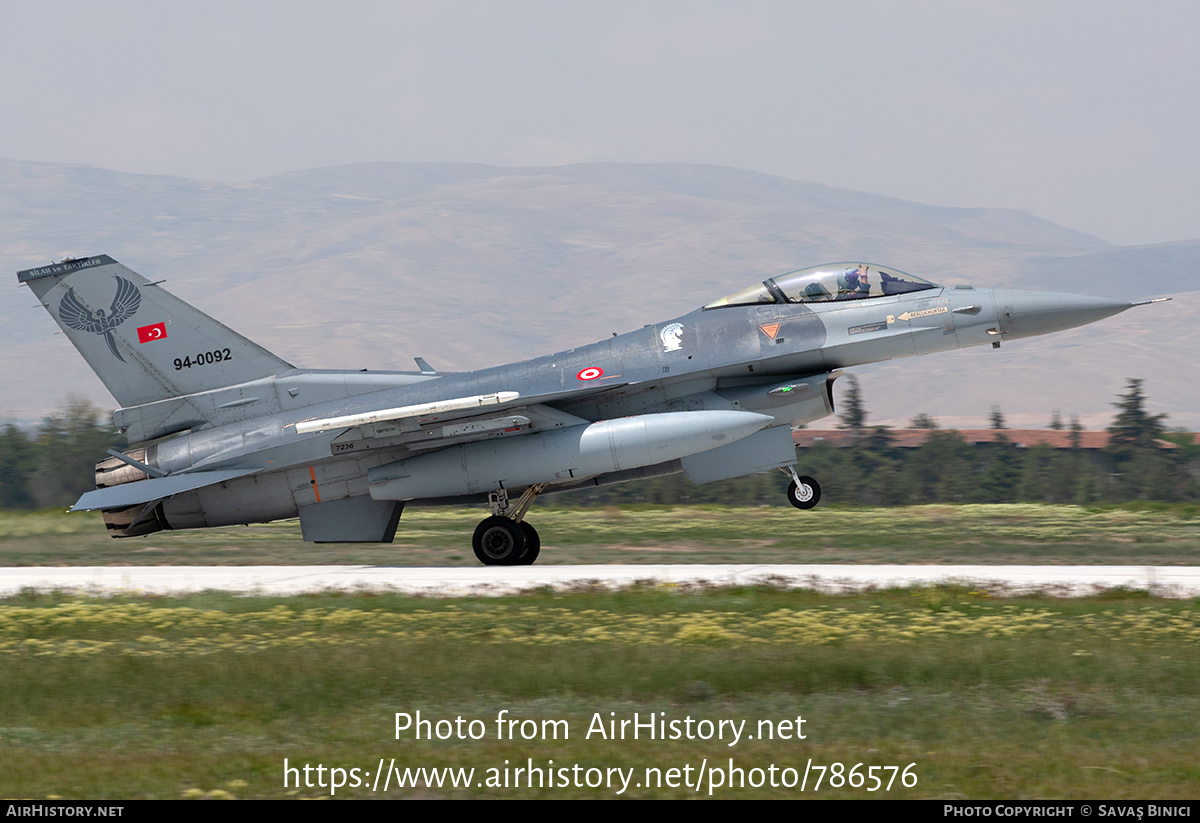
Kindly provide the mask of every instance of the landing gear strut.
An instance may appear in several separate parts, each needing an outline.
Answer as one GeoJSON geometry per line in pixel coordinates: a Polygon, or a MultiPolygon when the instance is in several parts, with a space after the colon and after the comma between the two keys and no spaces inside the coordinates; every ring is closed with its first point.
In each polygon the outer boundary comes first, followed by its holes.
{"type": "Polygon", "coordinates": [[[540,538],[534,527],[523,520],[524,516],[538,494],[545,488],[545,484],[535,484],[525,490],[514,506],[510,505],[507,490],[502,488],[488,496],[493,515],[485,519],[477,526],[473,536],[472,544],[475,555],[484,565],[531,565],[540,554],[540,538]]]}
{"type": "Polygon", "coordinates": [[[798,475],[794,466],[789,466],[782,470],[791,476],[792,480],[788,487],[787,496],[789,503],[799,509],[810,509],[816,506],[820,500],[821,492],[819,484],[811,477],[798,475]]]}

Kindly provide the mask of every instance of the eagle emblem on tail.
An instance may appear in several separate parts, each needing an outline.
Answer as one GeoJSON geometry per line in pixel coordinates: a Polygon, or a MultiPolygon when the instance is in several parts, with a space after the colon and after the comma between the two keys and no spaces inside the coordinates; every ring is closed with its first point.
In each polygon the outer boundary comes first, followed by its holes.
{"type": "Polygon", "coordinates": [[[126,362],[119,352],[112,331],[137,312],[141,299],[139,290],[130,282],[124,278],[116,277],[117,289],[114,299],[107,313],[103,309],[91,310],[76,295],[73,288],[69,288],[61,302],[58,311],[59,317],[64,324],[75,330],[104,335],[111,353],[122,362],[126,362]]]}

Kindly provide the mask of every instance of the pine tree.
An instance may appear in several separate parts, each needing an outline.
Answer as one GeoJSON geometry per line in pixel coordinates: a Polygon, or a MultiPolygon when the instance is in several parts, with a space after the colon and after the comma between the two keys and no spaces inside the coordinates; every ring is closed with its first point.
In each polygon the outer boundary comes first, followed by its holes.
{"type": "Polygon", "coordinates": [[[999,405],[993,405],[991,411],[989,420],[991,429],[996,430],[1002,430],[1006,428],[1005,421],[999,405]]]}
{"type": "Polygon", "coordinates": [[[910,420],[909,427],[914,429],[935,430],[939,428],[936,419],[924,412],[917,415],[910,420]]]}
{"type": "Polygon", "coordinates": [[[867,416],[862,397],[858,380],[851,374],[846,376],[848,386],[843,396],[842,409],[839,416],[838,428],[850,430],[856,433],[860,433],[865,429],[867,416]]]}
{"type": "Polygon", "coordinates": [[[1129,378],[1126,382],[1126,391],[1113,405],[1119,412],[1109,428],[1109,450],[1116,470],[1113,475],[1115,484],[1106,496],[1118,501],[1137,499],[1171,499],[1173,494],[1163,497],[1164,487],[1169,488],[1173,466],[1169,456],[1161,452],[1156,443],[1165,433],[1164,421],[1166,414],[1151,415],[1145,409],[1145,397],[1140,379],[1129,378]]]}
{"type": "Polygon", "coordinates": [[[1132,457],[1134,450],[1155,448],[1154,441],[1163,437],[1165,430],[1163,422],[1168,415],[1162,414],[1152,415],[1146,411],[1141,379],[1129,378],[1126,382],[1127,393],[1119,396],[1118,401],[1113,404],[1119,411],[1113,423],[1108,429],[1110,437],[1110,450],[1117,459],[1125,460],[1132,457]]]}
{"type": "Polygon", "coordinates": [[[1081,434],[1085,430],[1077,415],[1073,415],[1070,427],[1070,442],[1072,450],[1079,451],[1082,446],[1082,438],[1081,434]]]}

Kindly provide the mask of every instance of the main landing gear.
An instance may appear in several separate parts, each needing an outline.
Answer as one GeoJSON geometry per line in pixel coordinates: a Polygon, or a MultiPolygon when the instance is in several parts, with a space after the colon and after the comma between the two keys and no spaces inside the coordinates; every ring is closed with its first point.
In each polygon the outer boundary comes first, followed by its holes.
{"type": "Polygon", "coordinates": [[[789,466],[782,470],[792,478],[787,491],[787,500],[795,507],[799,509],[811,509],[817,505],[821,496],[821,490],[819,484],[811,477],[798,475],[794,466],[789,466]]]}
{"type": "Polygon", "coordinates": [[[488,496],[493,515],[480,522],[473,535],[472,546],[476,556],[484,565],[532,565],[540,553],[540,538],[535,528],[522,519],[538,494],[545,488],[545,484],[536,484],[525,490],[514,506],[510,506],[507,490],[502,488],[488,496]]]}

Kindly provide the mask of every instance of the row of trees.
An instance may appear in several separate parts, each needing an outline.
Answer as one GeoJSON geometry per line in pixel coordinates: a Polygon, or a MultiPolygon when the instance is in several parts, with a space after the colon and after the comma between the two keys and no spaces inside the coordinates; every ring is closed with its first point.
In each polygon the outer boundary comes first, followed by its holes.
{"type": "Polygon", "coordinates": [[[875,505],[897,505],[940,502],[963,503],[1049,502],[1060,503],[1124,502],[1137,499],[1167,501],[1200,500],[1200,461],[1194,448],[1170,452],[1152,447],[1123,451],[1107,450],[1058,449],[1043,444],[1024,449],[1003,438],[990,444],[970,444],[956,431],[934,430],[920,448],[896,449],[886,429],[877,429],[845,449],[812,447],[802,455],[804,468],[820,479],[830,500],[875,505]]]}
{"type": "MultiPolygon", "coordinates": [[[[1141,380],[1127,380],[1126,391],[1114,404],[1117,410],[1106,449],[1083,449],[1078,419],[1066,425],[1056,411],[1047,428],[1072,431],[1071,448],[1060,450],[1044,444],[1023,449],[1006,437],[1003,413],[994,407],[990,418],[997,442],[973,445],[954,430],[940,430],[934,417],[924,413],[911,420],[910,427],[930,430],[923,446],[900,448],[890,428],[867,426],[867,412],[857,380],[847,376],[848,388],[840,404],[839,427],[855,434],[851,447],[838,447],[821,443],[799,450],[797,464],[800,473],[815,477],[821,485],[825,502],[884,506],[943,502],[954,503],[1050,502],[1057,503],[1127,502],[1133,500],[1200,501],[1200,446],[1190,433],[1166,430],[1165,415],[1148,413],[1141,380]],[[1172,442],[1179,448],[1163,447],[1172,442]]],[[[580,493],[579,500],[613,504],[627,502],[678,503],[783,504],[787,478],[780,472],[695,487],[679,476],[580,493]]]]}
{"type": "Polygon", "coordinates": [[[95,488],[94,465],[104,456],[107,449],[126,445],[124,439],[114,433],[111,424],[99,410],[84,400],[71,399],[63,411],[46,418],[35,432],[28,433],[13,425],[6,425],[0,437],[0,508],[13,509],[69,506],[83,493],[95,488]]]}
{"type": "MultiPolygon", "coordinates": [[[[1039,446],[1020,448],[1003,435],[1004,421],[999,409],[993,409],[992,427],[1000,430],[995,443],[971,445],[957,431],[941,430],[928,414],[913,419],[912,427],[931,429],[926,442],[918,448],[898,448],[889,428],[866,426],[867,413],[856,381],[851,382],[839,418],[839,426],[854,433],[853,444],[845,449],[819,444],[799,451],[798,471],[819,479],[825,501],[871,505],[900,505],[939,502],[1051,502],[1060,503],[1121,502],[1139,499],[1167,501],[1200,500],[1200,444],[1192,444],[1192,434],[1165,430],[1165,415],[1148,413],[1140,380],[1131,380],[1118,400],[1106,450],[1082,449],[1077,433],[1083,430],[1075,420],[1069,427],[1076,435],[1070,450],[1039,446]],[[1174,441],[1180,448],[1164,449],[1163,441],[1174,441]]],[[[66,507],[94,486],[94,465],[110,448],[126,445],[99,411],[85,401],[73,400],[62,413],[48,417],[33,434],[9,424],[0,435],[0,509],[66,507]]],[[[697,487],[679,475],[561,495],[548,495],[541,500],[548,505],[589,505],[639,502],[664,503],[785,504],[784,492],[789,478],[779,471],[697,487]]],[[[1056,412],[1051,428],[1065,428],[1056,412]]]]}

